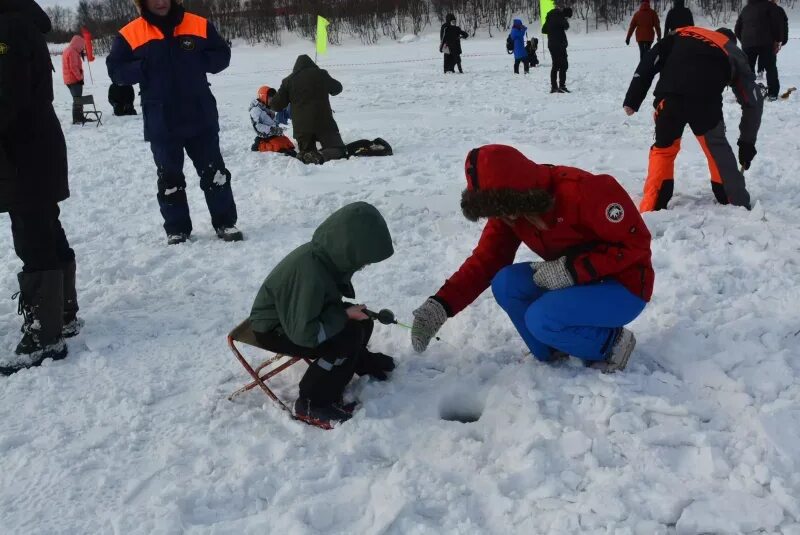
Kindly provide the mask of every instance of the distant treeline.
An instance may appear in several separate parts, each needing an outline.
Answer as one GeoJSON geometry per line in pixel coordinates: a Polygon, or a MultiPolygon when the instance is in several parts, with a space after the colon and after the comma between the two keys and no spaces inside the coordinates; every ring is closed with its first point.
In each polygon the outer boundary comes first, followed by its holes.
{"type": "MultiPolygon", "coordinates": [[[[473,34],[480,28],[489,30],[489,34],[506,32],[515,16],[522,16],[527,22],[540,20],[539,0],[197,0],[184,0],[186,9],[211,19],[222,35],[229,39],[241,38],[250,43],[280,44],[281,35],[285,31],[297,34],[303,38],[312,39],[315,33],[317,14],[329,19],[328,36],[331,44],[338,44],[343,35],[356,37],[366,44],[372,44],[384,37],[394,40],[408,34],[418,34],[430,27],[438,27],[449,12],[455,13],[462,28],[473,34]]],[[[58,6],[47,9],[53,23],[52,43],[66,42],[80,27],[87,27],[95,37],[95,48],[100,54],[107,51],[116,32],[138,14],[131,0],[81,0],[75,10],[58,6]]],[[[639,5],[641,0],[577,0],[563,3],[572,7],[577,20],[583,21],[587,32],[591,29],[604,29],[626,22],[639,5]]],[[[743,0],[693,0],[687,3],[697,16],[704,16],[714,24],[730,22],[741,9],[743,0]]],[[[658,12],[666,12],[673,0],[651,0],[651,6],[658,12]]],[[[792,7],[797,0],[784,0],[782,4],[792,7]]]]}

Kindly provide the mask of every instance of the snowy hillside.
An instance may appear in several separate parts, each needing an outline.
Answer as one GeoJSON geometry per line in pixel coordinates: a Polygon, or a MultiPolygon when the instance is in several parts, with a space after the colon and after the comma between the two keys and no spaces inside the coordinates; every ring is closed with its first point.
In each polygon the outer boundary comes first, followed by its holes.
{"type": "MultiPolygon", "coordinates": [[[[260,282],[281,256],[308,239],[316,225],[334,209],[354,200],[369,200],[385,214],[395,241],[395,257],[361,271],[354,280],[359,300],[377,308],[388,307],[404,320],[469,254],[481,230],[459,214],[464,158],[470,148],[487,143],[511,143],[536,161],[566,164],[616,176],[638,202],[653,136],[650,111],[627,118],[620,105],[638,57],[637,47],[620,47],[624,33],[571,36],[569,95],[549,95],[549,57],[527,77],[513,75],[502,39],[465,41],[464,75],[442,76],[435,35],[409,44],[334,48],[322,62],[346,89],[332,100],[344,140],[382,136],[394,146],[394,157],[340,161],[309,168],[288,157],[250,153],[253,135],[246,110],[259,84],[277,85],[307,44],[273,49],[235,47],[232,67],[211,79],[221,115],[221,138],[246,241],[228,245],[215,238],[193,168],[185,165],[196,234],[191,243],[167,248],[156,203],[156,172],[139,117],[113,118],[105,101],[108,81],[102,61],[93,63],[94,93],[107,115],[101,128],[66,126],[72,197],[62,204],[62,220],[77,254],[79,299],[86,328],[70,345],[69,358],[3,379],[0,388],[0,532],[8,534],[364,534],[605,533],[636,534],[765,533],[800,534],[800,95],[767,104],[756,159],[746,178],[756,207],[751,212],[714,204],[703,154],[687,129],[678,163],[672,210],[645,215],[652,234],[656,283],[653,301],[632,327],[640,341],[627,372],[607,377],[573,363],[552,367],[532,361],[511,324],[488,294],[447,324],[426,354],[413,354],[406,330],[377,326],[373,348],[394,355],[400,365],[388,384],[359,379],[348,391],[364,403],[352,421],[327,432],[290,420],[256,390],[230,403],[225,397],[248,379],[225,345],[225,334],[247,315],[260,282]],[[464,413],[480,419],[464,424],[446,419],[464,413]]],[[[0,237],[0,288],[6,297],[16,291],[19,262],[13,252],[7,216],[0,237]]],[[[10,353],[18,340],[16,302],[0,298],[0,349],[10,353]]],[[[800,42],[793,40],[779,58],[783,86],[800,85],[800,42]]],[[[55,103],[63,125],[70,123],[70,96],[59,80],[55,103]]],[[[727,91],[725,117],[735,147],[740,112],[727,91]]],[[[278,377],[281,394],[294,397],[301,365],[278,377]]]]}

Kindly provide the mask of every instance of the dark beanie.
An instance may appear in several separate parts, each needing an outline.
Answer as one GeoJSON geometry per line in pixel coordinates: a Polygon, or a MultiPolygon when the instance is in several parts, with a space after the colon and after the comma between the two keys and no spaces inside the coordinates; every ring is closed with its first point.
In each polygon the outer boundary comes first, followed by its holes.
{"type": "Polygon", "coordinates": [[[568,7],[567,7],[562,10],[563,14],[566,18],[570,18],[573,16],[573,12],[572,8],[568,7]]]}

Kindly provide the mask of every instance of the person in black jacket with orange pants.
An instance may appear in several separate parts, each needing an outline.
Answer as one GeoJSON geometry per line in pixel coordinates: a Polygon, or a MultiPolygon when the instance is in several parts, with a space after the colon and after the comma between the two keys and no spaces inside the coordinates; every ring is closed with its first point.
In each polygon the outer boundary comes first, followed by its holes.
{"type": "Polygon", "coordinates": [[[731,87],[742,109],[739,140],[739,163],[747,170],[756,154],[755,145],[763,108],[763,98],[744,54],[737,46],[733,32],[725,27],[715,31],[697,27],[685,27],[663,39],[646,55],[637,68],[624,100],[624,110],[629,116],[638,111],[656,74],[661,73],[655,92],[655,142],[650,151],[649,165],[640,212],[665,209],[673,193],[674,166],[684,128],[688,124],[697,138],[708,160],[713,193],[720,203],[750,208],[750,199],[742,173],[737,166],[736,158],[726,138],[722,109],[722,93],[727,86],[731,87]]]}
{"type": "Polygon", "coordinates": [[[19,276],[19,313],[24,317],[23,336],[12,358],[0,357],[0,374],[6,375],[24,368],[38,365],[48,358],[59,359],[68,356],[64,337],[77,334],[80,324],[76,316],[78,308],[75,286],[75,256],[59,220],[59,203],[69,197],[67,158],[65,139],[53,106],[52,63],[44,36],[52,29],[50,19],[33,0],[4,0],[0,5],[0,213],[9,213],[15,251],[24,264],[19,276]]]}

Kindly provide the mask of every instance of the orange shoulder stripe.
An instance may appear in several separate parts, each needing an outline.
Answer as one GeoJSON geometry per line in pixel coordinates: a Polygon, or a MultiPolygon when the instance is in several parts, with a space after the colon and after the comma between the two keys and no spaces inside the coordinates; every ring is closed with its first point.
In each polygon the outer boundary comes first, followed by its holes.
{"type": "Polygon", "coordinates": [[[151,41],[164,39],[163,33],[156,27],[148,23],[144,18],[140,17],[127,25],[120,30],[120,33],[130,46],[133,51],[151,41]]]}
{"type": "Polygon", "coordinates": [[[205,18],[189,13],[185,13],[182,22],[174,29],[174,36],[189,35],[207,39],[208,27],[208,22],[205,18]]]}
{"type": "Polygon", "coordinates": [[[718,32],[698,27],[685,27],[677,30],[678,36],[694,38],[700,40],[717,47],[723,51],[727,55],[726,45],[729,41],[729,38],[718,32]]]}

